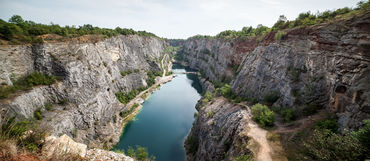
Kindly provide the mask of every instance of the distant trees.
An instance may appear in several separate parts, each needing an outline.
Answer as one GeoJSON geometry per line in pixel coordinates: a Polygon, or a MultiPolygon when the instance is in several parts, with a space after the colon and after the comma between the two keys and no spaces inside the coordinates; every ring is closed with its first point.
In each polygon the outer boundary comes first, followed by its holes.
{"type": "MultiPolygon", "coordinates": [[[[271,28],[264,26],[260,24],[255,28],[251,27],[253,26],[243,27],[241,31],[229,30],[223,31],[215,36],[197,35],[190,38],[221,38],[225,39],[238,38],[246,38],[257,37],[257,41],[260,41],[263,35],[272,31],[278,31],[291,28],[298,27],[308,26],[326,22],[333,20],[337,18],[342,17],[353,15],[369,11],[370,9],[370,0],[362,1],[358,3],[356,8],[350,8],[346,7],[338,9],[331,11],[317,12],[319,13],[314,14],[309,11],[309,12],[300,13],[296,19],[291,21],[287,20],[287,19],[284,15],[280,15],[276,23],[271,28]]],[[[280,32],[275,38],[279,42],[286,34],[286,32],[280,32]]]]}
{"type": "Polygon", "coordinates": [[[57,24],[52,23],[49,25],[44,24],[36,23],[32,21],[25,21],[20,15],[15,15],[10,18],[8,22],[0,19],[0,38],[9,41],[13,44],[28,43],[38,43],[42,42],[38,36],[46,34],[56,34],[65,37],[69,38],[81,36],[86,35],[103,35],[107,37],[110,37],[118,35],[129,35],[152,36],[157,36],[152,33],[144,31],[135,31],[132,29],[127,29],[118,27],[114,29],[103,28],[95,27],[90,24],[86,24],[78,27],[74,26],[68,26],[62,27],[57,24]]]}

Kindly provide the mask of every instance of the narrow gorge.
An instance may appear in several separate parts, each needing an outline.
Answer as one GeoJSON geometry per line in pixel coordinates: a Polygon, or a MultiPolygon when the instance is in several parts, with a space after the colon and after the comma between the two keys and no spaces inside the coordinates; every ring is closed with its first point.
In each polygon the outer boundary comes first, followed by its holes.
{"type": "MultiPolygon", "coordinates": [[[[369,158],[370,147],[368,141],[370,127],[370,1],[365,5],[321,22],[297,25],[299,18],[294,21],[283,21],[286,27],[246,27],[239,31],[225,31],[215,36],[196,35],[187,39],[170,39],[160,38],[148,32],[117,28],[113,30],[88,26],[80,27],[77,34],[68,36],[52,33],[40,34],[29,39],[18,35],[9,40],[4,32],[0,32],[0,125],[0,160],[109,160],[214,161],[330,160],[364,160],[369,158]]],[[[23,26],[18,23],[0,22],[0,29],[5,30],[5,24],[23,26]]]]}

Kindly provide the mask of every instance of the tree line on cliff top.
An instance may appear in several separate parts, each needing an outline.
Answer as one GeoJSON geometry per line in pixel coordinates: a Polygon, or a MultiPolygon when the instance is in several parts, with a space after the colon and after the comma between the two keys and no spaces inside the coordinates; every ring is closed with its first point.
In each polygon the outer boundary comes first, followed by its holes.
{"type": "Polygon", "coordinates": [[[0,38],[8,41],[12,44],[31,43],[40,43],[44,41],[38,36],[42,35],[49,34],[55,34],[64,37],[70,38],[77,37],[85,35],[104,35],[105,38],[110,37],[118,35],[129,35],[152,36],[157,36],[154,34],[149,32],[143,31],[135,31],[131,29],[116,27],[115,29],[103,28],[95,27],[90,24],[86,24],[78,27],[74,26],[67,26],[69,25],[63,27],[57,24],[52,23],[48,25],[46,24],[36,23],[32,21],[25,21],[20,15],[15,15],[10,18],[8,22],[4,21],[5,20],[0,19],[0,38]]]}
{"type": "Polygon", "coordinates": [[[247,27],[243,27],[241,31],[229,30],[223,31],[216,35],[217,36],[197,35],[189,38],[222,38],[226,39],[235,38],[243,38],[256,37],[261,36],[269,32],[274,31],[278,31],[278,32],[282,30],[287,29],[298,27],[303,27],[323,23],[342,18],[350,17],[358,14],[365,13],[370,11],[370,0],[366,1],[360,1],[355,8],[351,8],[347,7],[341,8],[334,10],[329,10],[322,12],[313,13],[309,11],[308,12],[300,13],[296,19],[291,21],[287,19],[284,15],[280,15],[276,23],[270,28],[261,24],[260,24],[255,28],[251,26],[247,27]]]}

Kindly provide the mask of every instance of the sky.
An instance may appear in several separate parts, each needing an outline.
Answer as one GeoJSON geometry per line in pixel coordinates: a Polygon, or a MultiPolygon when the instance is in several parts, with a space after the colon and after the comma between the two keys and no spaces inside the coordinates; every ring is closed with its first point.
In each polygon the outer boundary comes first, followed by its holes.
{"type": "Polygon", "coordinates": [[[50,24],[51,22],[62,26],[67,25],[74,25],[79,26],[85,24],[91,24],[95,26],[107,28],[114,28],[118,26],[125,28],[131,28],[135,30],[145,30],[153,33],[160,37],[171,38],[187,38],[198,34],[205,35],[215,35],[220,32],[226,30],[240,30],[245,26],[251,26],[255,27],[260,24],[270,27],[275,23],[280,15],[285,15],[289,21],[296,18],[299,13],[310,11],[315,13],[321,11],[336,9],[346,7],[355,7],[359,0],[0,0],[0,19],[7,20],[13,15],[20,15],[26,20],[31,20],[38,23],[50,24]]]}

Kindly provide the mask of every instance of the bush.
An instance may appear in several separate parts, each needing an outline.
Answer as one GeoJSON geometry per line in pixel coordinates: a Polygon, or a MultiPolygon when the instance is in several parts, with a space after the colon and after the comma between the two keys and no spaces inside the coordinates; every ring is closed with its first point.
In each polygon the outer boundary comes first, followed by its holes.
{"type": "Polygon", "coordinates": [[[289,122],[295,119],[296,115],[295,117],[295,111],[293,109],[289,108],[285,108],[280,111],[280,115],[283,117],[285,122],[289,122]]]}
{"type": "Polygon", "coordinates": [[[273,124],[275,120],[275,116],[274,112],[270,110],[267,106],[260,104],[256,104],[251,107],[251,111],[253,116],[253,120],[255,121],[263,127],[269,126],[273,126],[273,124]]]}
{"type": "Polygon", "coordinates": [[[352,134],[366,149],[365,155],[366,153],[366,158],[370,158],[370,119],[368,119],[363,121],[364,124],[363,127],[356,132],[353,132],[352,134]]]}
{"type": "Polygon", "coordinates": [[[47,111],[51,111],[52,109],[53,104],[51,103],[45,103],[44,107],[47,111]]]}
{"type": "Polygon", "coordinates": [[[50,85],[56,82],[56,78],[54,76],[50,75],[45,75],[41,73],[37,72],[34,72],[14,82],[12,86],[2,87],[0,87],[0,99],[3,98],[8,98],[10,94],[20,90],[28,90],[35,86],[40,85],[50,85]]]}
{"type": "Polygon", "coordinates": [[[320,109],[315,103],[311,103],[309,104],[304,106],[303,110],[302,111],[303,115],[308,116],[312,115],[316,113],[318,113],[316,112],[320,109]]]}
{"type": "Polygon", "coordinates": [[[126,71],[121,71],[120,73],[122,77],[126,77],[124,76],[131,74],[133,72],[130,70],[126,71]]]}
{"type": "Polygon", "coordinates": [[[230,100],[231,99],[235,98],[236,97],[232,91],[231,87],[229,86],[231,85],[225,84],[221,87],[216,89],[217,93],[220,95],[221,95],[226,98],[230,100]]]}
{"type": "Polygon", "coordinates": [[[1,126],[0,131],[0,142],[5,142],[8,140],[12,140],[16,141],[19,147],[26,150],[31,151],[31,152],[40,150],[42,144],[44,140],[46,130],[38,127],[38,124],[31,119],[29,120],[20,121],[16,122],[15,117],[12,117],[5,119],[1,126]]]}
{"type": "Polygon", "coordinates": [[[34,117],[38,120],[40,120],[44,117],[42,117],[42,113],[41,109],[37,109],[34,113],[34,117]]]}
{"type": "Polygon", "coordinates": [[[328,119],[321,120],[317,122],[315,126],[317,127],[315,128],[321,129],[325,129],[329,130],[334,133],[336,133],[338,129],[337,118],[326,118],[328,119]]]}
{"type": "Polygon", "coordinates": [[[303,158],[307,160],[320,160],[324,161],[341,160],[364,160],[364,153],[365,149],[361,144],[354,136],[349,134],[345,135],[336,134],[326,129],[320,129],[322,130],[315,129],[313,134],[308,140],[303,143],[304,149],[303,158]]]}
{"type": "Polygon", "coordinates": [[[193,136],[191,136],[187,138],[185,142],[186,146],[185,147],[187,152],[191,154],[195,154],[196,153],[198,149],[199,143],[197,138],[193,136]]]}
{"type": "Polygon", "coordinates": [[[126,29],[118,27],[114,29],[111,29],[95,27],[89,24],[86,24],[77,28],[73,26],[68,26],[62,27],[56,24],[45,25],[45,24],[36,23],[32,21],[24,21],[21,16],[15,15],[10,18],[8,22],[6,22],[0,19],[0,37],[13,43],[13,44],[28,43],[39,43],[44,42],[39,35],[50,34],[56,34],[61,36],[65,38],[69,38],[81,36],[86,35],[104,35],[104,37],[110,37],[115,36],[120,34],[123,35],[129,35],[152,36],[157,36],[153,34],[145,31],[135,31],[131,29],[126,29]]]}
{"type": "Polygon", "coordinates": [[[273,92],[266,93],[264,96],[263,101],[268,104],[271,105],[276,102],[279,98],[279,93],[276,91],[271,91],[273,92]]]}
{"type": "Polygon", "coordinates": [[[278,42],[285,38],[287,34],[285,31],[278,31],[275,35],[274,37],[277,42],[278,40],[278,42]]]}
{"type": "Polygon", "coordinates": [[[154,161],[156,157],[152,156],[150,158],[147,150],[145,147],[142,147],[138,145],[136,145],[136,150],[130,146],[128,147],[127,151],[127,155],[133,158],[134,158],[139,161],[154,161]]]}

